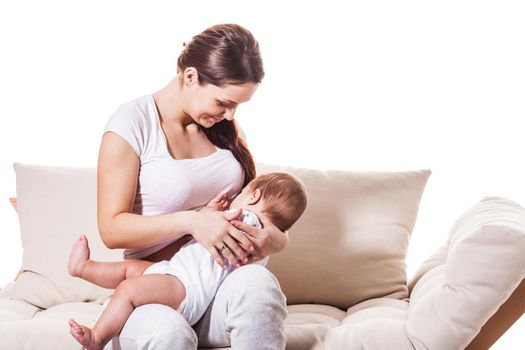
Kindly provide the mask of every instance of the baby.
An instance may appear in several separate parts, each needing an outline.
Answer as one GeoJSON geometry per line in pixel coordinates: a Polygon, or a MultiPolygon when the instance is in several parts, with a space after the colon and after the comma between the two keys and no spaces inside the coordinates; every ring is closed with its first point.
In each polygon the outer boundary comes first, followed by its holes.
{"type": "MultiPolygon", "coordinates": [[[[74,338],[87,349],[102,349],[113,337],[118,335],[133,309],[141,305],[154,303],[168,305],[180,312],[190,325],[195,324],[204,314],[215,295],[218,288],[227,275],[236,268],[230,264],[224,268],[217,264],[207,249],[193,240],[181,248],[170,260],[156,263],[143,260],[130,260],[119,262],[97,262],[90,259],[86,236],[82,235],[73,245],[68,264],[68,270],[71,275],[88,281],[105,288],[116,288],[110,302],[92,329],[77,323],[73,320],[69,321],[70,331],[74,338]]],[[[244,187],[241,193],[233,199],[229,207],[243,209],[238,220],[256,227],[261,227],[257,215],[264,214],[282,231],[288,230],[304,212],[307,202],[307,197],[304,185],[296,178],[286,173],[269,173],[257,177],[244,187]]],[[[208,203],[204,210],[227,210],[228,204],[225,195],[220,195],[208,203]]],[[[218,249],[219,253],[226,248],[225,244],[222,249],[218,249]]],[[[259,263],[265,264],[267,259],[259,263]]]]}

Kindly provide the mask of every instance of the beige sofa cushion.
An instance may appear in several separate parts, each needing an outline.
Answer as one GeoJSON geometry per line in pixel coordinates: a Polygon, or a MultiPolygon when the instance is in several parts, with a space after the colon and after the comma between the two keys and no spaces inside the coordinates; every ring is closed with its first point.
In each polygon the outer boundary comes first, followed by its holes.
{"type": "Polygon", "coordinates": [[[122,258],[121,250],[109,250],[104,246],[99,237],[96,218],[96,173],[94,168],[79,168],[26,165],[16,163],[14,167],[17,181],[17,209],[19,218],[23,250],[22,271],[13,287],[8,291],[2,293],[2,298],[22,299],[41,308],[46,308],[62,303],[83,301],[104,300],[111,292],[80,279],[70,277],[67,272],[67,262],[70,249],[75,238],[82,232],[89,238],[92,253],[98,260],[118,260],[122,258]]]}
{"type": "Polygon", "coordinates": [[[309,202],[303,217],[290,229],[290,244],[286,250],[270,258],[268,267],[277,277],[290,304],[316,303],[334,306],[345,309],[366,299],[385,297],[399,299],[408,298],[405,260],[410,236],[416,219],[420,199],[430,174],[429,170],[394,172],[325,171],[258,164],[258,172],[285,171],[293,173],[305,183],[309,196],[309,202]]]}
{"type": "Polygon", "coordinates": [[[323,341],[317,343],[310,349],[319,350],[346,349],[377,350],[413,350],[414,348],[407,335],[406,330],[406,321],[408,317],[409,306],[407,301],[388,298],[378,298],[365,301],[354,306],[348,309],[348,316],[342,320],[341,325],[332,329],[324,335],[323,341]]]}
{"type": "Polygon", "coordinates": [[[315,345],[314,350],[345,349],[379,350],[402,349],[429,349],[436,350],[465,349],[486,322],[509,296],[525,276],[525,209],[514,202],[501,198],[487,197],[469,210],[456,221],[450,232],[449,241],[427,260],[416,274],[409,303],[399,300],[374,299],[365,301],[349,309],[347,317],[341,321],[341,325],[330,330],[324,336],[324,341],[315,345]]]}
{"type": "Polygon", "coordinates": [[[76,349],[81,350],[82,346],[69,334],[68,319],[73,318],[81,323],[92,327],[101,310],[101,305],[94,303],[67,303],[54,306],[44,310],[40,310],[24,301],[18,300],[0,299],[0,349],[18,350],[29,349],[39,349],[43,350],[66,349],[71,350],[76,349]]]}

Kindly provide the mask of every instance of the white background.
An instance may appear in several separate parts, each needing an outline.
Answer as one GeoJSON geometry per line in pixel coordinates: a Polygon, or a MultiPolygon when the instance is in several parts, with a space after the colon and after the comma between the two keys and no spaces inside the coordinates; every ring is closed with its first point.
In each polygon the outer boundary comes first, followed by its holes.
{"type": "MultiPolygon", "coordinates": [[[[403,170],[428,168],[433,171],[422,200],[407,260],[410,275],[428,255],[444,243],[453,220],[485,195],[503,196],[525,205],[523,151],[525,147],[522,125],[525,109],[525,7],[521,1],[362,1],[349,3],[326,1],[257,3],[246,1],[89,1],[0,1],[0,212],[0,286],[11,282],[22,260],[17,219],[6,198],[16,195],[13,162],[53,165],[96,166],[97,151],[105,121],[121,103],[158,90],[174,77],[182,42],[215,23],[236,22],[250,29],[260,43],[267,77],[250,103],[241,106],[236,115],[248,136],[248,142],[257,161],[296,166],[361,170],[403,170]]],[[[511,349],[524,346],[525,323],[522,319],[498,343],[493,349],[511,349]]]]}

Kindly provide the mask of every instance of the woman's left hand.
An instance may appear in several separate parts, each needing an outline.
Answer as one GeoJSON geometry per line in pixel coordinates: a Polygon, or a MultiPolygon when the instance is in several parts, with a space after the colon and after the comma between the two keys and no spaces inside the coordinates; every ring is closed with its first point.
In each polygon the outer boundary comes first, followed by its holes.
{"type": "Polygon", "coordinates": [[[280,231],[267,217],[263,215],[258,216],[264,228],[260,229],[237,220],[232,220],[231,224],[246,234],[246,236],[254,245],[255,251],[251,253],[252,257],[250,258],[250,262],[258,261],[270,255],[284,250],[288,244],[289,240],[288,233],[280,231]]]}

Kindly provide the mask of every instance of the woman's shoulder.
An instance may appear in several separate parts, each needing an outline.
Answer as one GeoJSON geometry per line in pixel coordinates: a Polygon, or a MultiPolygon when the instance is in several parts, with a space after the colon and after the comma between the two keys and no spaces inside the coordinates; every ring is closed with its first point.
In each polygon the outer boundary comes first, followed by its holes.
{"type": "Polygon", "coordinates": [[[146,95],[120,105],[118,109],[112,114],[105,125],[104,132],[111,131],[123,137],[133,148],[137,154],[141,155],[146,141],[149,137],[148,136],[156,131],[156,110],[154,104],[152,106],[152,96],[146,95]]]}
{"type": "Polygon", "coordinates": [[[120,124],[140,126],[153,123],[156,121],[156,112],[154,104],[152,104],[152,98],[150,95],[146,95],[120,105],[116,111],[109,118],[108,124],[120,124]]]}
{"type": "Polygon", "coordinates": [[[130,117],[136,116],[137,117],[152,117],[152,107],[151,102],[152,98],[151,95],[144,95],[144,96],[137,98],[127,102],[120,105],[114,114],[124,115],[128,115],[130,117]]]}

